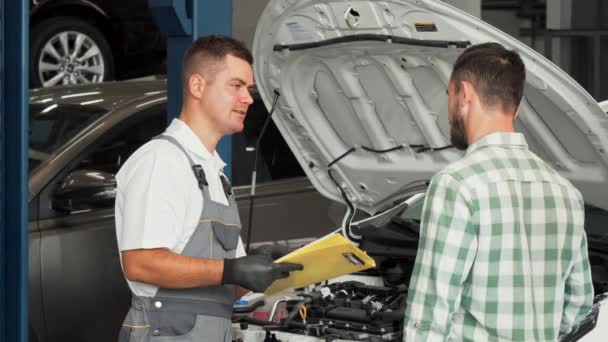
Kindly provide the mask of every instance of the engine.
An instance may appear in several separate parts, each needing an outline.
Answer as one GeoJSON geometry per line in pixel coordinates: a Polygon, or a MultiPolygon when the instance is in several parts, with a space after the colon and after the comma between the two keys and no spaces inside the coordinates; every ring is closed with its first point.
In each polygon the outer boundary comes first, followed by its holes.
{"type": "Polygon", "coordinates": [[[405,286],[373,286],[355,281],[347,281],[327,285],[322,287],[317,287],[308,293],[301,295],[299,299],[287,301],[285,307],[288,314],[277,323],[265,321],[257,321],[248,317],[241,317],[234,321],[240,323],[241,341],[286,341],[295,340],[295,336],[288,335],[307,336],[313,340],[332,341],[402,341],[402,325],[406,295],[405,286]],[[251,325],[264,330],[264,339],[250,338],[254,335],[262,337],[260,332],[250,334],[246,334],[251,325]]]}
{"type": "Polygon", "coordinates": [[[282,311],[278,309],[279,300],[270,300],[273,309],[271,314],[260,319],[254,314],[235,315],[234,320],[234,339],[239,342],[278,341],[286,342],[345,341],[402,341],[402,331],[407,293],[407,284],[412,271],[416,253],[418,237],[418,222],[394,217],[380,227],[364,226],[355,227],[358,233],[363,237],[360,245],[376,262],[376,268],[350,278],[359,281],[335,279],[332,283],[320,284],[311,288],[298,290],[293,293],[295,298],[281,300],[282,311]],[[284,313],[279,319],[279,311],[284,313]]]}

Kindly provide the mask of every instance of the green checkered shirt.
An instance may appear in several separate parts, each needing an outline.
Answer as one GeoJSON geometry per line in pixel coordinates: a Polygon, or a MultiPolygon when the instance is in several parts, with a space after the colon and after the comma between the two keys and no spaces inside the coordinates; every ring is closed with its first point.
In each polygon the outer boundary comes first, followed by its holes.
{"type": "Polygon", "coordinates": [[[494,133],[480,139],[469,147],[462,159],[446,167],[432,178],[424,203],[418,252],[409,287],[404,329],[405,341],[554,341],[567,332],[589,312],[592,306],[593,291],[584,224],[584,205],[582,196],[570,183],[529,150],[523,135],[516,133],[494,133]]]}

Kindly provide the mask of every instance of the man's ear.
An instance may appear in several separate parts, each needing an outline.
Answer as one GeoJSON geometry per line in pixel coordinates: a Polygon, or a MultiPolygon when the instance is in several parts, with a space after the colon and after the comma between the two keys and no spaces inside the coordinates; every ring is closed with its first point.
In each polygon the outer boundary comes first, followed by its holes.
{"type": "Polygon", "coordinates": [[[475,90],[471,83],[467,81],[460,81],[460,91],[457,95],[459,99],[459,107],[458,109],[461,115],[462,115],[466,118],[469,112],[473,107],[477,97],[475,90]]]}
{"type": "Polygon", "coordinates": [[[473,86],[470,82],[466,81],[461,81],[461,93],[463,98],[462,98],[465,102],[470,103],[476,99],[477,95],[477,94],[473,86]]]}
{"type": "Polygon", "coordinates": [[[199,99],[201,98],[204,91],[206,85],[206,81],[203,76],[197,73],[194,73],[189,76],[188,83],[189,92],[192,97],[199,99]]]}

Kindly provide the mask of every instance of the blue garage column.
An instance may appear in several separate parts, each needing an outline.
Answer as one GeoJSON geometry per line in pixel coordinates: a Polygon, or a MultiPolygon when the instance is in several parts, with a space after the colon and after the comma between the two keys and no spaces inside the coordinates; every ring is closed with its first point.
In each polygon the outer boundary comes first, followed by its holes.
{"type": "Polygon", "coordinates": [[[28,35],[28,1],[0,0],[0,194],[1,198],[0,213],[0,341],[14,341],[23,342],[27,341],[27,325],[28,321],[27,308],[28,253],[27,176],[27,151],[28,135],[27,95],[28,35]]]}
{"type": "MultiPolygon", "coordinates": [[[[232,36],[232,0],[148,0],[150,10],[161,31],[167,36],[168,107],[168,121],[179,115],[182,104],[182,83],[181,79],[182,65],[182,59],[185,51],[191,42],[204,35],[217,34],[232,36]]],[[[232,142],[230,137],[224,137],[219,143],[217,147],[218,152],[227,165],[224,173],[231,179],[232,163],[232,142]]]]}

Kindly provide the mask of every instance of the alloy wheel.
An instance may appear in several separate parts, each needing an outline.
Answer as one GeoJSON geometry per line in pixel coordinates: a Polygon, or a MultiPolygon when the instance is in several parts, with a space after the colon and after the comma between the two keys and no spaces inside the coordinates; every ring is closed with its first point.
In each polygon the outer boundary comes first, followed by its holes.
{"type": "Polygon", "coordinates": [[[57,34],[49,39],[42,49],[38,62],[38,68],[40,81],[44,87],[59,85],[102,82],[104,80],[105,68],[104,58],[97,43],[87,35],[81,32],[71,31],[65,31],[57,34]]]}

